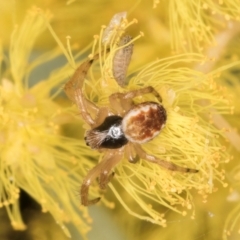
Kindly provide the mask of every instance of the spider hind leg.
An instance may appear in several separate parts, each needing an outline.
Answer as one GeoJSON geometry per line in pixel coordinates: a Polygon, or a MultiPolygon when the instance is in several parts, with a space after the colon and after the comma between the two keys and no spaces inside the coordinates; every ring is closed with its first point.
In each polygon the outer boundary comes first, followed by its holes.
{"type": "Polygon", "coordinates": [[[134,146],[137,153],[141,158],[150,162],[160,165],[162,167],[167,169],[171,171],[176,171],[184,173],[196,173],[200,171],[196,169],[194,169],[182,167],[170,162],[157,158],[155,156],[148,154],[143,150],[139,144],[135,144],[134,146]]]}

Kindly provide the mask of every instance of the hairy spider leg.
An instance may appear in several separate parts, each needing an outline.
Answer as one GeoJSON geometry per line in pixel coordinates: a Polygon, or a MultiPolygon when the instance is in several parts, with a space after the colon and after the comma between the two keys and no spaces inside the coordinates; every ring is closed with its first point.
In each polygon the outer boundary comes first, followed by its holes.
{"type": "Polygon", "coordinates": [[[98,108],[98,110],[96,114],[94,115],[96,116],[94,120],[96,122],[90,127],[94,128],[97,127],[103,123],[106,118],[109,114],[109,109],[106,107],[100,107],[102,108],[98,108]]]}
{"type": "Polygon", "coordinates": [[[104,189],[113,176],[113,174],[111,174],[111,170],[120,162],[122,158],[123,152],[122,148],[117,151],[108,151],[108,154],[106,154],[101,162],[88,172],[87,176],[84,178],[83,183],[80,190],[81,200],[82,205],[86,206],[91,205],[97,203],[100,199],[100,197],[96,198],[92,200],[88,200],[88,196],[89,188],[93,181],[99,176],[99,184],[102,189],[104,189]]]}
{"type": "MultiPolygon", "coordinates": [[[[87,75],[88,71],[91,66],[93,62],[99,58],[99,53],[97,54],[95,54],[92,58],[87,60],[80,65],[75,71],[73,75],[67,83],[65,84],[64,89],[66,93],[70,100],[73,100],[71,101],[75,102],[75,89],[82,89],[86,75],[87,75]]],[[[106,49],[106,53],[108,53],[110,50],[111,49],[106,49]]],[[[104,49],[103,52],[100,54],[104,54],[104,49]]]]}
{"type": "Polygon", "coordinates": [[[115,174],[114,172],[113,172],[109,174],[109,172],[105,170],[102,172],[101,173],[99,179],[99,185],[101,189],[105,189],[106,188],[108,183],[111,181],[115,174]]]}
{"type": "Polygon", "coordinates": [[[120,94],[123,99],[131,99],[141,95],[150,93],[154,95],[158,100],[160,102],[162,102],[162,99],[160,95],[152,86],[147,86],[149,87],[146,87],[139,89],[127,92],[128,93],[114,93],[113,96],[114,94],[118,95],[120,94]]]}
{"type": "Polygon", "coordinates": [[[99,57],[98,53],[97,55],[95,55],[93,59],[89,59],[80,65],[74,73],[70,80],[66,83],[64,89],[66,93],[70,100],[72,100],[78,107],[84,120],[90,125],[94,125],[94,121],[89,113],[88,113],[86,105],[87,105],[87,101],[83,95],[82,90],[83,83],[88,71],[92,64],[94,60],[98,58],[99,57]]]}
{"type": "Polygon", "coordinates": [[[127,110],[128,110],[132,107],[133,103],[132,100],[128,99],[123,99],[122,94],[123,93],[114,93],[109,96],[109,102],[114,110],[118,115],[123,116],[127,110]]]}
{"type": "Polygon", "coordinates": [[[198,171],[199,170],[189,168],[185,168],[164,160],[157,158],[154,156],[146,153],[139,144],[134,144],[134,147],[137,153],[140,157],[141,158],[150,162],[155,163],[161,166],[162,167],[172,171],[176,171],[186,173],[197,173],[198,171]]]}
{"type": "Polygon", "coordinates": [[[160,102],[162,102],[162,99],[160,95],[152,86],[148,86],[148,87],[143,88],[127,92],[128,93],[120,93],[118,92],[111,95],[110,94],[109,100],[112,106],[114,106],[114,108],[119,114],[123,114],[127,111],[130,110],[133,104],[132,99],[133,98],[146,94],[150,93],[154,95],[158,100],[160,102]]]}
{"type": "Polygon", "coordinates": [[[88,71],[92,64],[94,60],[98,59],[99,55],[100,54],[96,54],[92,59],[89,59],[81,64],[76,70],[73,75],[67,83],[65,84],[64,89],[66,93],[70,100],[72,100],[74,103],[75,101],[75,89],[82,89],[84,81],[88,71]]]}
{"type": "Polygon", "coordinates": [[[93,127],[97,126],[98,125],[103,122],[103,121],[108,114],[108,112],[107,108],[98,108],[96,105],[85,98],[82,91],[83,83],[88,71],[92,64],[94,60],[98,59],[100,54],[96,54],[93,58],[86,61],[80,65],[74,73],[70,80],[66,83],[64,89],[66,93],[70,100],[72,100],[78,107],[82,116],[86,123],[93,127]],[[93,119],[89,111],[94,111],[97,119],[93,119]]]}
{"type": "Polygon", "coordinates": [[[133,145],[130,141],[125,147],[125,158],[128,159],[129,162],[134,164],[137,163],[140,159],[138,155],[137,155],[133,145]]]}

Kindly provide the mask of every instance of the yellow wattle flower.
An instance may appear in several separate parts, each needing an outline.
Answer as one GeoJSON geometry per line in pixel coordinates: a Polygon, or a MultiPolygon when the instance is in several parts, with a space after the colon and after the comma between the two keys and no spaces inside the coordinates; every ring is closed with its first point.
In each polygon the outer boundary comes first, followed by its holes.
{"type": "MultiPolygon", "coordinates": [[[[86,147],[83,139],[70,139],[63,136],[60,128],[64,123],[74,119],[83,124],[76,108],[67,108],[57,103],[56,98],[62,90],[61,86],[73,73],[75,67],[85,60],[81,58],[81,62],[74,63],[83,52],[71,54],[70,37],[67,38],[67,48],[63,45],[49,24],[50,13],[41,13],[38,9],[32,9],[21,26],[16,27],[13,33],[9,53],[9,64],[5,55],[1,57],[7,66],[6,70],[2,70],[0,86],[0,148],[1,178],[0,193],[1,199],[0,206],[7,209],[12,225],[16,229],[25,229],[18,206],[19,188],[23,189],[41,205],[44,212],[49,211],[69,236],[65,223],[72,223],[77,227],[79,232],[83,235],[88,231],[90,219],[87,213],[88,209],[80,206],[79,196],[75,194],[88,170],[92,168],[103,155],[86,147]],[[29,58],[35,41],[47,27],[60,46],[61,51],[57,48],[50,51],[30,62],[29,58]],[[34,69],[53,60],[63,53],[69,62],[44,79],[30,87],[34,69]],[[89,160],[95,158],[95,163],[89,160]]],[[[192,69],[203,63],[207,64],[211,61],[198,54],[184,54],[153,61],[138,69],[134,69],[134,61],[145,56],[136,47],[129,70],[129,85],[124,89],[120,88],[113,78],[112,69],[112,60],[117,49],[116,41],[111,41],[111,54],[102,54],[98,63],[94,64],[84,84],[84,91],[88,99],[101,106],[109,106],[108,96],[115,92],[123,92],[150,85],[156,88],[163,98],[163,103],[169,113],[166,127],[156,139],[143,146],[145,150],[161,158],[183,166],[199,169],[199,173],[190,175],[172,172],[155,165],[143,161],[133,166],[125,158],[115,170],[116,174],[109,186],[116,198],[129,213],[141,219],[163,226],[167,226],[166,217],[159,208],[160,205],[184,215],[191,211],[193,219],[195,214],[195,195],[191,194],[196,190],[206,203],[208,195],[216,190],[216,181],[226,187],[225,178],[224,164],[232,158],[229,152],[225,151],[228,145],[223,138],[228,129],[217,129],[214,125],[222,114],[228,114],[233,112],[233,106],[225,89],[214,82],[220,75],[221,69],[211,73],[205,74],[192,69]]],[[[105,50],[101,42],[102,32],[95,36],[91,55],[105,50]]],[[[109,199],[107,195],[103,195],[102,202],[109,207],[114,207],[115,201],[109,199]]],[[[99,196],[99,188],[96,182],[90,192],[90,196],[99,196]]],[[[136,102],[155,100],[151,95],[136,98],[136,102]]],[[[135,43],[144,34],[140,33],[133,41],[135,43]]],[[[130,25],[126,24],[123,28],[123,32],[130,25]]],[[[174,40],[182,40],[175,35],[174,40]]]]}
{"type": "Polygon", "coordinates": [[[36,8],[32,8],[28,13],[24,21],[20,26],[16,26],[13,32],[9,49],[9,62],[4,54],[2,60],[6,65],[6,69],[2,68],[0,84],[0,167],[0,207],[5,207],[12,225],[15,230],[22,230],[26,228],[23,222],[19,208],[19,193],[21,188],[25,191],[41,205],[43,212],[49,212],[69,237],[71,235],[66,227],[66,223],[71,223],[77,227],[80,234],[84,236],[89,229],[90,219],[85,208],[81,207],[76,192],[79,187],[81,172],[86,173],[86,170],[79,165],[87,161],[86,155],[81,157],[81,162],[77,161],[79,153],[84,154],[87,148],[84,143],[65,137],[61,133],[61,125],[69,121],[72,117],[68,107],[63,107],[57,103],[55,98],[61,90],[61,85],[69,73],[69,66],[64,67],[54,74],[49,76],[30,87],[35,76],[33,75],[35,68],[39,67],[62,54],[59,50],[55,49],[38,57],[32,63],[29,58],[32,53],[33,44],[39,36],[47,27],[46,22],[51,17],[48,12],[44,13],[36,8]]]}
{"type": "MultiPolygon", "coordinates": [[[[238,0],[225,0],[213,1],[215,0],[200,1],[197,3],[194,1],[184,1],[170,0],[165,7],[168,8],[169,24],[170,29],[171,33],[171,46],[173,51],[180,52],[185,51],[183,52],[195,51],[202,52],[206,47],[213,46],[217,44],[216,39],[216,34],[220,33],[226,29],[231,29],[235,22],[239,22],[240,20],[239,14],[240,8],[238,0]]],[[[161,7],[160,3],[157,8],[161,7]]]]}
{"type": "MultiPolygon", "coordinates": [[[[109,96],[115,92],[124,92],[151,85],[159,92],[163,99],[163,104],[169,114],[166,127],[157,138],[143,146],[146,151],[151,153],[161,159],[167,160],[179,165],[200,170],[198,174],[184,174],[168,171],[156,165],[148,163],[143,160],[138,164],[134,165],[127,163],[127,159],[123,160],[115,170],[115,176],[113,182],[109,186],[118,200],[129,213],[139,218],[159,225],[166,226],[166,221],[163,214],[157,211],[157,206],[162,205],[185,216],[188,210],[193,209],[191,218],[194,218],[194,201],[190,190],[196,189],[202,197],[203,201],[207,201],[207,196],[216,190],[215,184],[216,180],[226,187],[225,178],[225,171],[219,167],[231,159],[231,155],[225,151],[226,147],[222,143],[222,139],[227,129],[217,129],[213,124],[214,118],[220,114],[232,114],[233,108],[229,96],[225,89],[215,83],[214,79],[218,77],[220,70],[207,74],[185,67],[188,63],[207,64],[211,61],[198,54],[184,54],[154,61],[136,71],[130,70],[129,83],[124,90],[116,83],[112,73],[114,55],[121,46],[118,45],[119,37],[119,31],[123,32],[136,21],[128,22],[124,20],[115,26],[115,32],[110,31],[109,41],[105,45],[105,25],[99,35],[95,35],[92,51],[89,57],[93,57],[96,53],[100,53],[99,64],[94,64],[83,86],[84,92],[87,98],[99,106],[109,106],[109,96]],[[138,205],[139,211],[129,207],[127,203],[130,199],[138,205]],[[108,46],[110,46],[110,53],[106,54],[108,46]],[[123,189],[119,195],[119,185],[123,189]]],[[[135,98],[135,102],[154,101],[153,97],[148,95],[135,98]]],[[[90,189],[90,196],[96,196],[97,185],[90,189]]],[[[108,206],[114,207],[103,195],[102,201],[108,206]]],[[[136,42],[142,33],[130,42],[136,42]]],[[[104,155],[104,151],[99,156],[101,160],[104,155]]]]}

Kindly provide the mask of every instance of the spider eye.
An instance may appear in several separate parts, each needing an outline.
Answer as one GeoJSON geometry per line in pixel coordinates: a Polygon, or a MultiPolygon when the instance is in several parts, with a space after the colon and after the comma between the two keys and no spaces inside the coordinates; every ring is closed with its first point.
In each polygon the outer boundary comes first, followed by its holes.
{"type": "Polygon", "coordinates": [[[123,133],[121,123],[122,125],[122,118],[118,116],[108,116],[101,125],[93,129],[86,132],[85,140],[87,145],[94,149],[102,148],[115,149],[119,148],[125,145],[128,141],[123,133]]]}

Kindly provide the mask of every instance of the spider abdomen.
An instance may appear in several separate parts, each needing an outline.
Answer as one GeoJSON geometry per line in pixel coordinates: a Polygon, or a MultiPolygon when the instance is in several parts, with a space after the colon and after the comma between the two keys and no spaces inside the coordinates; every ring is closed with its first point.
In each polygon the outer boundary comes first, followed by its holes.
{"type": "Polygon", "coordinates": [[[167,115],[166,111],[164,107],[155,102],[145,102],[140,104],[136,105],[127,112],[122,121],[122,128],[125,136],[129,141],[137,143],[144,143],[149,141],[157,136],[165,125],[167,119],[167,115]]]}

